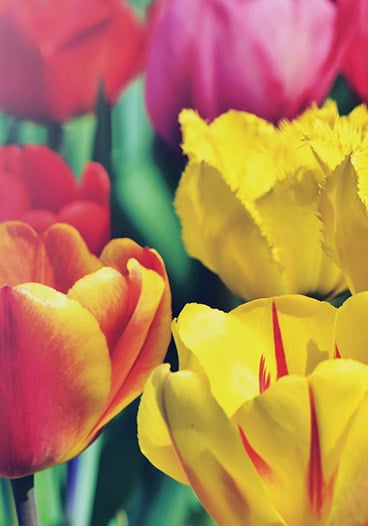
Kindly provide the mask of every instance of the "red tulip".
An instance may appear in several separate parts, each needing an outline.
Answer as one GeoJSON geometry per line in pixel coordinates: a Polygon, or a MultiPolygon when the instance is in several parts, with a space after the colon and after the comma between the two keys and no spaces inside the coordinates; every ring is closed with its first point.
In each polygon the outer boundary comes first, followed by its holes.
{"type": "Polygon", "coordinates": [[[244,110],[274,122],[284,117],[293,118],[314,101],[321,102],[328,92],[341,64],[341,56],[354,29],[353,21],[357,15],[355,0],[308,0],[185,0],[163,0],[152,39],[147,68],[146,97],[147,107],[156,131],[169,142],[178,145],[179,133],[177,117],[182,108],[195,108],[203,118],[212,119],[230,109],[244,110]]]}
{"type": "Polygon", "coordinates": [[[76,181],[70,168],[56,153],[44,146],[27,145],[22,148],[14,145],[0,147],[0,221],[19,219],[30,224],[38,231],[42,231],[55,222],[64,222],[72,225],[79,230],[92,252],[99,253],[110,238],[110,213],[109,196],[110,184],[108,175],[102,166],[97,163],[91,162],[87,163],[82,174],[80,185],[76,181]]]}
{"type": "Polygon", "coordinates": [[[65,461],[79,454],[93,441],[107,423],[141,393],[145,381],[152,368],[163,360],[170,338],[170,292],[163,262],[154,250],[142,248],[129,239],[114,239],[105,248],[99,259],[90,253],[76,230],[68,225],[55,224],[42,234],[37,234],[30,226],[20,222],[0,223],[0,445],[0,477],[21,477],[65,461]]]}
{"type": "Polygon", "coordinates": [[[14,0],[1,12],[0,20],[0,109],[17,117],[34,119],[40,121],[64,121],[72,116],[94,110],[100,87],[103,83],[105,95],[110,102],[114,103],[122,89],[139,71],[143,56],[142,50],[144,33],[132,9],[122,0],[52,0],[44,2],[37,0],[14,0]]]}
{"type": "Polygon", "coordinates": [[[368,28],[367,24],[368,16],[368,2],[365,0],[356,0],[361,7],[361,15],[359,21],[355,24],[354,31],[354,36],[345,57],[343,69],[345,75],[348,81],[363,101],[368,102],[368,61],[367,57],[368,41],[368,28]]]}

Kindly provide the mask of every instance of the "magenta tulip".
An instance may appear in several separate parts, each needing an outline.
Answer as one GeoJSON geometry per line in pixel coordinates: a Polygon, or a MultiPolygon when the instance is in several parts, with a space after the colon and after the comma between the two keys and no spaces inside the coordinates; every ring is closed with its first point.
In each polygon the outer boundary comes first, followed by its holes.
{"type": "Polygon", "coordinates": [[[177,117],[181,108],[195,108],[203,118],[212,119],[229,109],[248,111],[275,123],[283,117],[293,118],[314,101],[320,103],[326,96],[342,63],[342,55],[349,43],[359,9],[359,3],[349,0],[308,0],[185,0],[163,0],[160,11],[155,21],[147,67],[146,102],[153,125],[157,133],[172,144],[178,144],[179,136],[177,117]]]}

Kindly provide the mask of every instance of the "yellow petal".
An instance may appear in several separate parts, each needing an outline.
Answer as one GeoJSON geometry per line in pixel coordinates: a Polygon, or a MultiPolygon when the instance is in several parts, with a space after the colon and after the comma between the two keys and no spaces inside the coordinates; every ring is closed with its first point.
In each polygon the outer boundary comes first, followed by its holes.
{"type": "Polygon", "coordinates": [[[163,393],[163,407],[173,443],[191,485],[204,506],[217,523],[224,526],[241,526],[245,524],[251,526],[286,525],[271,504],[266,500],[263,485],[253,465],[244,452],[238,433],[197,375],[189,371],[171,374],[166,380],[163,393]]]}
{"type": "Polygon", "coordinates": [[[334,356],[334,345],[333,330],[336,310],[329,304],[301,296],[283,296],[273,299],[263,299],[250,302],[226,313],[202,305],[192,304],[186,305],[173,326],[173,332],[179,353],[180,369],[188,368],[197,372],[201,369],[208,380],[215,398],[229,416],[238,409],[245,399],[255,397],[260,391],[260,378],[261,360],[264,359],[264,369],[272,381],[282,374],[278,371],[278,360],[275,345],[275,323],[273,310],[275,304],[288,373],[305,375],[310,373],[319,362],[334,356]]]}
{"type": "Polygon", "coordinates": [[[252,161],[251,155],[245,155],[244,151],[251,152],[262,147],[263,144],[267,144],[277,136],[276,130],[272,124],[250,113],[237,111],[229,111],[219,116],[210,125],[201,119],[197,113],[191,110],[183,110],[180,115],[179,120],[181,124],[183,137],[183,149],[191,161],[198,163],[204,162],[222,173],[225,181],[234,192],[238,190],[249,199],[255,198],[267,191],[275,180],[276,174],[271,170],[255,173],[256,166],[252,161]]]}
{"type": "Polygon", "coordinates": [[[68,297],[76,300],[84,307],[90,311],[99,324],[106,338],[109,345],[110,352],[112,355],[115,346],[131,314],[130,310],[131,308],[128,284],[126,278],[117,271],[109,267],[103,267],[97,271],[87,275],[76,282],[68,292],[68,297]]]}
{"type": "Polygon", "coordinates": [[[368,448],[367,431],[363,431],[363,416],[367,419],[368,368],[356,362],[341,360],[329,360],[321,363],[310,377],[304,378],[293,376],[284,377],[274,384],[262,395],[245,403],[233,417],[233,422],[241,428],[246,438],[245,449],[250,451],[249,455],[266,484],[268,498],[278,510],[289,526],[309,526],[329,523],[329,516],[334,524],[361,525],[368,515],[368,507],[365,496],[366,492],[360,488],[360,482],[366,471],[368,460],[359,468],[358,457],[365,458],[368,448]],[[350,501],[344,498],[349,487],[350,491],[350,501]],[[358,451],[352,454],[354,444],[358,451]],[[341,522],[337,522],[338,513],[342,513],[339,517],[341,522]]]}
{"type": "Polygon", "coordinates": [[[227,286],[238,296],[248,299],[263,296],[276,295],[285,292],[285,286],[279,265],[273,258],[272,249],[255,218],[232,190],[218,171],[206,164],[190,163],[184,173],[178,187],[175,200],[175,207],[182,224],[182,232],[184,243],[189,254],[197,258],[210,269],[218,274],[227,286]]]}
{"type": "Polygon", "coordinates": [[[319,433],[324,476],[326,480],[335,475],[333,497],[328,525],[333,526],[345,525],[350,526],[363,525],[368,519],[368,501],[366,497],[368,488],[367,476],[368,464],[368,429],[366,424],[368,416],[368,367],[357,362],[342,360],[334,360],[320,364],[310,379],[314,395],[317,417],[319,424],[319,433]]]}
{"type": "Polygon", "coordinates": [[[250,458],[254,457],[255,467],[262,461],[269,469],[258,468],[264,481],[267,493],[266,499],[274,505],[289,526],[310,526],[314,524],[309,508],[308,496],[306,488],[309,455],[310,437],[310,411],[307,379],[293,376],[283,378],[274,384],[264,393],[253,400],[245,403],[233,417],[234,424],[240,427],[252,449],[250,458]]]}
{"type": "Polygon", "coordinates": [[[335,256],[344,273],[348,286],[353,293],[368,289],[366,266],[368,259],[368,205],[367,196],[363,183],[367,173],[366,167],[368,160],[367,153],[357,154],[352,158],[348,157],[342,164],[338,166],[326,183],[326,187],[321,196],[321,212],[323,221],[326,225],[325,230],[326,240],[328,248],[335,256]]]}
{"type": "Polygon", "coordinates": [[[337,294],[346,288],[341,271],[337,266],[325,253],[322,248],[321,222],[317,214],[318,183],[313,172],[299,167],[297,174],[287,174],[284,179],[274,184],[273,188],[265,195],[256,201],[255,206],[260,215],[264,232],[270,244],[274,249],[274,256],[284,270],[284,275],[287,285],[287,291],[323,297],[337,294]]]}
{"type": "Polygon", "coordinates": [[[153,465],[168,475],[182,483],[189,484],[187,477],[183,469],[171,439],[170,429],[167,426],[165,411],[163,405],[163,392],[165,383],[170,375],[169,364],[163,364],[155,368],[146,383],[139,407],[137,420],[138,426],[138,435],[139,445],[142,452],[150,461],[153,465]]]}
{"type": "Polygon", "coordinates": [[[362,292],[349,298],[345,302],[337,311],[336,316],[336,322],[335,335],[338,351],[342,358],[350,358],[368,364],[368,333],[367,329],[368,309],[368,292],[362,292]]]}

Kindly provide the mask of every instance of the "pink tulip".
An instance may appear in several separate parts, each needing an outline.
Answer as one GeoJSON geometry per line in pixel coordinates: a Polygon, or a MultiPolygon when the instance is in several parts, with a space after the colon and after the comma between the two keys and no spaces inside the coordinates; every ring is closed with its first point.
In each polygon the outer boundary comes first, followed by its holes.
{"type": "Polygon", "coordinates": [[[147,67],[146,98],[148,110],[157,133],[173,144],[177,144],[179,136],[177,117],[182,107],[196,108],[203,118],[212,119],[229,109],[249,111],[275,123],[283,117],[293,118],[314,101],[320,103],[327,94],[341,65],[342,55],[350,41],[359,5],[353,0],[236,0],[161,0],[162,4],[156,20],[147,67]]]}
{"type": "Polygon", "coordinates": [[[368,60],[367,56],[368,42],[368,27],[367,23],[368,17],[368,2],[365,0],[357,0],[357,3],[361,5],[362,10],[359,20],[355,26],[353,39],[345,57],[343,70],[348,81],[362,100],[368,103],[368,60]]]}

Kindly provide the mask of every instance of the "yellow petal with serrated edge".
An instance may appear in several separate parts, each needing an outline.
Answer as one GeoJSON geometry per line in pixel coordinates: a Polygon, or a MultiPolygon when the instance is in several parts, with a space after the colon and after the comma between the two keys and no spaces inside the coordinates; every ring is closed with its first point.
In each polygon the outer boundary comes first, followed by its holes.
{"type": "Polygon", "coordinates": [[[182,235],[187,251],[220,276],[226,285],[238,296],[249,299],[256,297],[280,294],[286,291],[280,265],[273,259],[272,248],[252,213],[243,205],[218,171],[206,164],[189,164],[182,177],[176,193],[175,206],[182,224],[182,235]]]}

